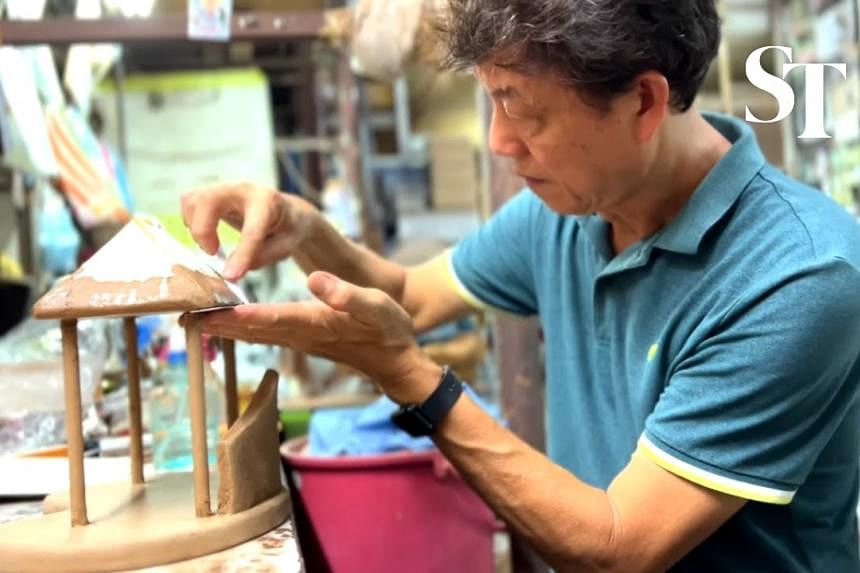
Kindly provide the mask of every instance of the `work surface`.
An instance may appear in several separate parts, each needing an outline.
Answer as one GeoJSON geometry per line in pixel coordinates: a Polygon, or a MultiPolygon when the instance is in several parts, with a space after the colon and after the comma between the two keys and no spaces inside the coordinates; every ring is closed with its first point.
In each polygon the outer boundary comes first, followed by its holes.
{"type": "MultiPolygon", "coordinates": [[[[303,573],[304,570],[291,518],[278,528],[259,538],[226,550],[203,557],[173,564],[140,570],[150,573],[189,573],[203,571],[215,571],[222,573],[242,572],[247,573],[303,573]]],[[[0,524],[27,517],[41,514],[41,502],[0,504],[0,524]]]]}

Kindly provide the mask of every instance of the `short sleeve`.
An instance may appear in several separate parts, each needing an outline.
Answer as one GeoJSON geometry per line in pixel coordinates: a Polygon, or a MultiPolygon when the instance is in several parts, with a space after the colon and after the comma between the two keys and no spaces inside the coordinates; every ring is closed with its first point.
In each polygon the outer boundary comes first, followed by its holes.
{"type": "Polygon", "coordinates": [[[855,267],[840,259],[771,279],[741,296],[688,354],[679,358],[670,372],[668,384],[649,420],[637,450],[667,470],[706,487],[746,499],[775,504],[789,504],[846,415],[858,392],[860,344],[860,275],[855,267]]]}
{"type": "Polygon", "coordinates": [[[527,316],[537,313],[537,303],[532,268],[532,223],[538,200],[527,188],[510,200],[484,225],[461,242],[450,254],[448,269],[453,285],[463,298],[472,305],[481,308],[497,309],[514,314],[527,316]]]}

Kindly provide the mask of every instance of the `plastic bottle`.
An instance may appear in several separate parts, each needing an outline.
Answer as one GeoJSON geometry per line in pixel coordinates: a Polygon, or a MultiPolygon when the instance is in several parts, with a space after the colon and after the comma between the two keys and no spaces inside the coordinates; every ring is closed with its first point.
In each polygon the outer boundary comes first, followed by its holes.
{"type": "MultiPolygon", "coordinates": [[[[153,465],[158,472],[189,471],[193,468],[191,429],[189,405],[189,388],[186,350],[182,349],[169,351],[166,364],[150,397],[150,424],[153,437],[153,465]]],[[[210,468],[216,463],[216,445],[219,438],[220,409],[220,394],[216,384],[205,383],[207,449],[210,468]]]]}

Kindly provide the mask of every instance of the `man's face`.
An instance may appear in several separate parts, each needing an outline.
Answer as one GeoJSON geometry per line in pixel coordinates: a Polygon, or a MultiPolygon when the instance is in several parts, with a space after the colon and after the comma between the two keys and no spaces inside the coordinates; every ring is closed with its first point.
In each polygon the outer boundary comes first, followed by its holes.
{"type": "Polygon", "coordinates": [[[621,96],[605,111],[588,106],[571,88],[561,85],[552,74],[525,75],[489,63],[478,67],[476,75],[493,100],[494,110],[489,139],[491,151],[514,160],[516,173],[524,178],[527,184],[550,208],[559,213],[583,215],[610,210],[628,199],[635,191],[635,182],[646,170],[645,152],[635,138],[635,97],[621,96]]]}

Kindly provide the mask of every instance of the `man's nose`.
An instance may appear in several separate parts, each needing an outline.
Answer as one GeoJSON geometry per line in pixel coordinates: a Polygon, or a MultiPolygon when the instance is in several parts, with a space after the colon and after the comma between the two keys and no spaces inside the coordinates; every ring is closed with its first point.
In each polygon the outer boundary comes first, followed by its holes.
{"type": "Polygon", "coordinates": [[[519,158],[528,154],[528,150],[525,144],[512,127],[510,119],[506,117],[504,113],[499,111],[498,108],[494,111],[490,126],[489,135],[489,147],[492,152],[501,156],[515,158],[519,158]]]}

